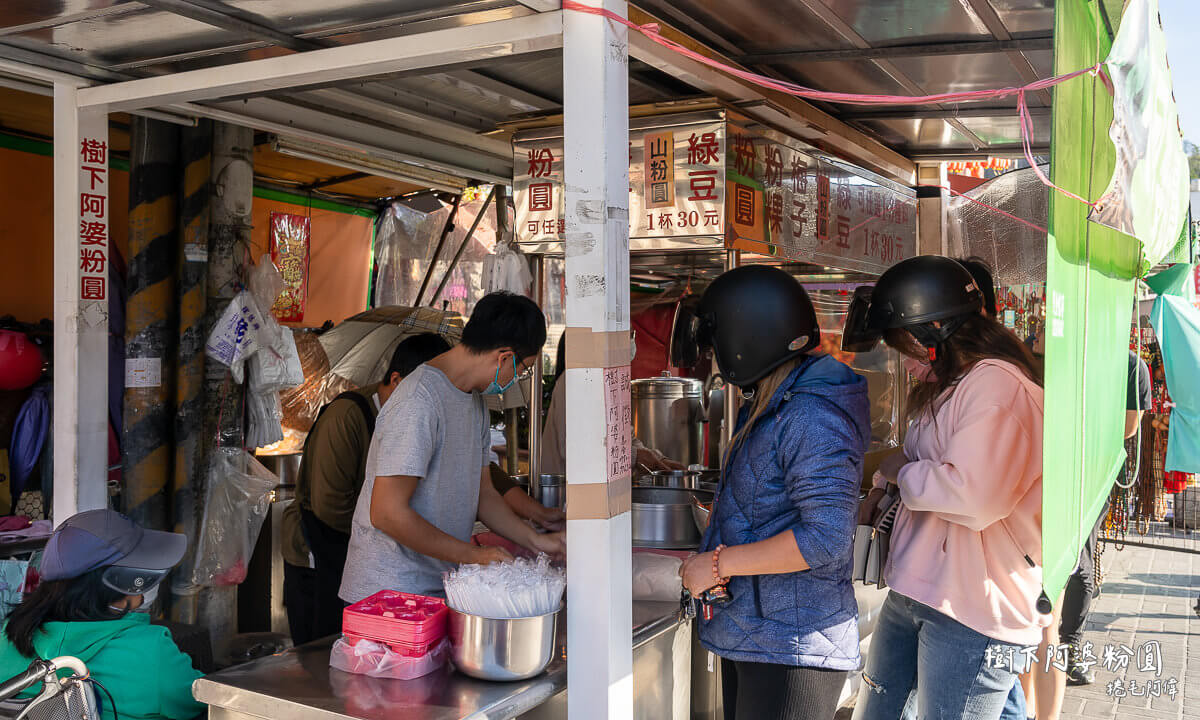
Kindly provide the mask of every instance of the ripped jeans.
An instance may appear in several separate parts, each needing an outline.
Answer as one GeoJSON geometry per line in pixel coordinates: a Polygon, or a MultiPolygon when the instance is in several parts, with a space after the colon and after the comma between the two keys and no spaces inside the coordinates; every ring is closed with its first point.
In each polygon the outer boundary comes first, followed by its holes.
{"type": "Polygon", "coordinates": [[[857,720],[999,720],[1018,676],[1007,667],[990,667],[986,660],[989,656],[1000,657],[1009,647],[1019,654],[1019,647],[988,638],[934,609],[891,591],[886,599],[870,642],[870,650],[853,716],[857,720]]]}

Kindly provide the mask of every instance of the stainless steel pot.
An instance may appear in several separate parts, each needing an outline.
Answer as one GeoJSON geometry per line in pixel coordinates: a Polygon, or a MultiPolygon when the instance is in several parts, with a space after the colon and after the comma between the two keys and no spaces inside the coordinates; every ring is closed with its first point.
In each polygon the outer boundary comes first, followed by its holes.
{"type": "Polygon", "coordinates": [[[656,450],[668,458],[689,465],[703,463],[703,426],[707,413],[703,395],[703,383],[695,379],[666,376],[634,380],[631,384],[634,430],[637,437],[646,447],[656,450]]]}
{"type": "Polygon", "coordinates": [[[692,515],[692,497],[709,504],[713,499],[713,493],[705,490],[658,487],[635,487],[632,491],[632,532],[633,546],[664,549],[693,549],[698,546],[701,539],[692,515]]]}
{"type": "Polygon", "coordinates": [[[708,491],[714,493],[718,490],[719,471],[709,471],[657,471],[638,477],[635,482],[635,486],[648,487],[655,487],[678,488],[708,491]]]}
{"type": "MultiPolygon", "coordinates": [[[[541,497],[537,498],[545,507],[554,507],[564,510],[565,502],[566,480],[565,475],[557,474],[540,474],[541,497]]],[[[530,488],[528,475],[523,474],[512,476],[513,482],[520,486],[532,496],[532,492],[530,488]]]]}
{"type": "Polygon", "coordinates": [[[459,671],[472,677],[492,681],[515,681],[530,678],[542,672],[553,658],[555,647],[558,611],[538,617],[509,619],[490,618],[462,613],[449,608],[449,631],[452,661],[459,671]]]}

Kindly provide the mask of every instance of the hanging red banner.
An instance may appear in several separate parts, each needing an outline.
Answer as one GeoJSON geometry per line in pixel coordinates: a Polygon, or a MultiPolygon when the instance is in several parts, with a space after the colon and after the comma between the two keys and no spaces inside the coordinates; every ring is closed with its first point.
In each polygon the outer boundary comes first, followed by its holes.
{"type": "Polygon", "coordinates": [[[282,275],[285,286],[272,309],[273,314],[282,322],[299,322],[303,320],[307,297],[310,235],[310,217],[291,214],[272,212],[270,216],[269,249],[272,260],[282,275]]]}

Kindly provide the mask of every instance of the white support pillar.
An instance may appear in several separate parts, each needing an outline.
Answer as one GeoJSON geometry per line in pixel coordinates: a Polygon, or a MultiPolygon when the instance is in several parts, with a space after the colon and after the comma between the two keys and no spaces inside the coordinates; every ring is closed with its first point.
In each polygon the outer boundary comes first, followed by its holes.
{"type": "MultiPolygon", "coordinates": [[[[628,38],[624,26],[597,16],[568,12],[563,18],[566,255],[567,395],[571,421],[567,424],[568,604],[568,715],[573,718],[632,718],[633,712],[630,489],[631,477],[631,432],[629,372],[628,38]]],[[[604,0],[595,4],[627,17],[625,0],[604,0]]]]}
{"type": "Polygon", "coordinates": [[[52,517],[56,525],[79,511],[107,507],[108,374],[109,222],[109,171],[107,113],[102,106],[81,111],[77,103],[77,87],[60,81],[54,85],[54,345],[53,444],[54,485],[52,517]]]}

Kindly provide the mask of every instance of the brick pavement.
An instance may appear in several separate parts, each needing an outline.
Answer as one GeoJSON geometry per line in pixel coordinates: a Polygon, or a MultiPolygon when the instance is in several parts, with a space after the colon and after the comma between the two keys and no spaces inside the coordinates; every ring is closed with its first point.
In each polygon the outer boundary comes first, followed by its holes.
{"type": "Polygon", "coordinates": [[[1192,636],[1200,630],[1200,620],[1193,609],[1200,589],[1200,556],[1159,549],[1127,547],[1119,552],[1110,545],[1105,548],[1102,559],[1105,575],[1102,595],[1094,601],[1085,630],[1085,638],[1094,644],[1097,657],[1102,660],[1104,646],[1122,644],[1136,651],[1150,641],[1161,643],[1162,680],[1177,679],[1178,692],[1173,700],[1164,693],[1158,697],[1135,697],[1129,694],[1129,681],[1136,681],[1139,690],[1145,692],[1146,681],[1155,679],[1155,674],[1139,672],[1136,658],[1126,667],[1115,672],[1101,663],[1096,666],[1097,683],[1088,687],[1068,687],[1061,720],[1097,720],[1105,718],[1200,720],[1200,639],[1192,636]],[[1110,684],[1118,680],[1125,689],[1126,697],[1109,696],[1110,684]]]}

